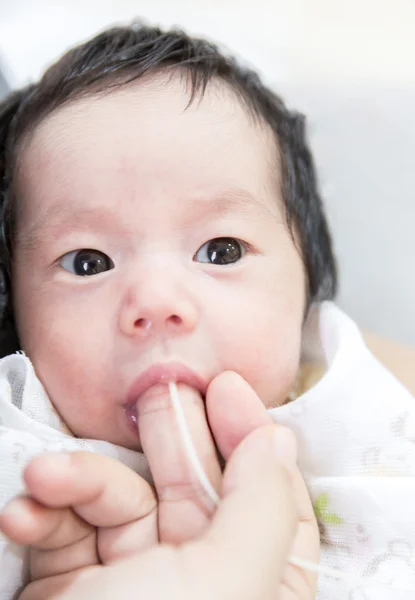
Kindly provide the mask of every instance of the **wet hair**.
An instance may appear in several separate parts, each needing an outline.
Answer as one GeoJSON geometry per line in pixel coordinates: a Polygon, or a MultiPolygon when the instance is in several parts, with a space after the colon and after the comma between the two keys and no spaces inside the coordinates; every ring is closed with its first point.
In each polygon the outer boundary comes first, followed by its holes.
{"type": "Polygon", "coordinates": [[[300,114],[289,110],[279,96],[264,85],[256,72],[243,66],[212,42],[192,37],[178,29],[164,30],[135,22],[131,26],[111,28],[69,51],[47,70],[39,82],[11,94],[0,106],[0,225],[1,229],[0,250],[1,279],[0,284],[0,308],[2,319],[0,346],[7,343],[7,351],[18,344],[13,320],[12,287],[12,270],[18,200],[14,180],[17,158],[23,141],[43,119],[65,104],[83,97],[108,92],[146,75],[158,72],[180,70],[189,85],[190,103],[198,96],[202,97],[209,83],[213,81],[223,82],[231,90],[255,119],[272,130],[279,155],[275,162],[275,170],[280,184],[287,225],[301,253],[307,280],[308,304],[334,298],[337,285],[337,275],[330,234],[324,213],[312,157],[306,137],[305,118],[300,114]]]}

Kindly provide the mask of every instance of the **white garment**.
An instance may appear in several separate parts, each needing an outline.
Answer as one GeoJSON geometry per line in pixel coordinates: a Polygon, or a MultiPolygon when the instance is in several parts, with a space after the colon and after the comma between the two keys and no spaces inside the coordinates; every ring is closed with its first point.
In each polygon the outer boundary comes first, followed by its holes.
{"type": "MultiPolygon", "coordinates": [[[[371,581],[384,582],[415,590],[415,498],[415,402],[410,393],[370,354],[353,322],[331,303],[324,303],[309,321],[305,337],[306,347],[321,351],[321,357],[327,364],[327,372],[316,386],[291,403],[269,411],[273,419],[292,428],[297,436],[299,447],[299,464],[310,491],[322,531],[322,564],[359,576],[369,576],[371,581]]],[[[76,439],[67,434],[65,426],[52,406],[29,361],[25,356],[18,354],[0,360],[0,510],[10,498],[24,491],[22,471],[31,458],[46,451],[71,451],[83,449],[116,457],[148,479],[150,474],[144,456],[105,442],[76,439]]],[[[404,594],[393,588],[352,586],[321,576],[319,582],[318,600],[377,600],[414,598],[415,592],[404,594]]],[[[25,573],[25,551],[0,537],[0,600],[11,600],[24,581],[25,573]]]]}
{"type": "Polygon", "coordinates": [[[306,337],[309,347],[320,348],[327,365],[327,372],[315,386],[293,402],[269,411],[275,421],[288,426],[295,432],[299,446],[299,466],[309,488],[321,530],[321,564],[355,575],[369,577],[372,582],[384,582],[394,587],[350,585],[323,576],[319,577],[318,600],[403,600],[415,598],[415,399],[369,352],[355,324],[331,303],[324,303],[310,321],[306,337]],[[401,592],[398,588],[410,588],[412,592],[401,592]]]}

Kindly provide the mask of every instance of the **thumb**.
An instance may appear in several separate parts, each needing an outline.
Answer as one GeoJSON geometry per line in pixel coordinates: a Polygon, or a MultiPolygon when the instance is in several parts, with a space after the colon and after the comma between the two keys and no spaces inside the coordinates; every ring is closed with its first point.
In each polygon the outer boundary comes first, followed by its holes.
{"type": "Polygon", "coordinates": [[[211,597],[265,600],[274,598],[283,576],[297,527],[296,504],[289,471],[295,468],[296,452],[295,435],[285,427],[270,425],[255,430],[241,442],[231,457],[224,474],[222,499],[210,528],[199,543],[206,564],[212,568],[205,571],[210,585],[205,586],[211,597]],[[217,580],[217,594],[212,593],[212,580],[217,580]]]}

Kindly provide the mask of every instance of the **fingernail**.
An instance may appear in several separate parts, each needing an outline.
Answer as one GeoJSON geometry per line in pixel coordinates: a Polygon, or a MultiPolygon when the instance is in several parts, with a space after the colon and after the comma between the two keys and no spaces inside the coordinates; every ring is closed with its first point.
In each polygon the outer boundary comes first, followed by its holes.
{"type": "Polygon", "coordinates": [[[274,452],[279,461],[287,468],[292,471],[295,468],[297,459],[297,442],[294,433],[288,428],[280,426],[276,426],[274,434],[274,452]]]}
{"type": "Polygon", "coordinates": [[[21,518],[22,510],[25,506],[25,502],[26,498],[21,496],[18,496],[9,501],[4,507],[2,511],[1,510],[1,515],[7,519],[21,518]]]}
{"type": "Polygon", "coordinates": [[[34,468],[37,469],[59,471],[67,469],[71,462],[71,458],[70,453],[62,452],[51,452],[40,455],[31,461],[28,466],[27,469],[33,468],[32,465],[34,463],[34,468]]]}
{"type": "Polygon", "coordinates": [[[71,454],[66,452],[53,452],[42,455],[44,460],[46,460],[55,467],[62,468],[66,468],[71,462],[71,454]]]}

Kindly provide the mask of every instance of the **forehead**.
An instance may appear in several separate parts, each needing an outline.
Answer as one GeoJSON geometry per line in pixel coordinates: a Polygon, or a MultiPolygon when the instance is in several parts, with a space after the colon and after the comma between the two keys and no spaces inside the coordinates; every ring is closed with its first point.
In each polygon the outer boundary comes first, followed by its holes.
{"type": "Polygon", "coordinates": [[[45,119],[35,130],[23,149],[17,175],[26,217],[31,220],[34,213],[47,212],[68,201],[98,205],[107,199],[120,201],[143,200],[147,203],[155,203],[173,195],[178,202],[193,197],[211,196],[225,189],[239,189],[265,203],[276,204],[278,184],[277,151],[272,132],[253,118],[243,104],[226,85],[216,82],[209,84],[203,97],[198,95],[189,105],[190,96],[182,77],[173,77],[141,80],[110,93],[83,98],[63,107],[45,119]]]}

